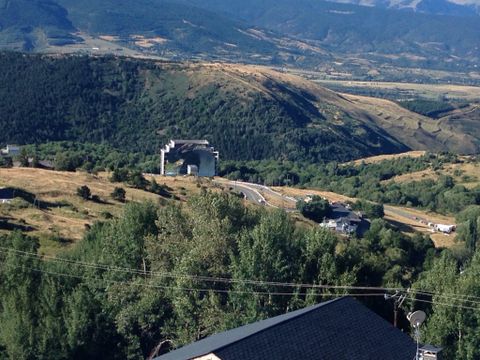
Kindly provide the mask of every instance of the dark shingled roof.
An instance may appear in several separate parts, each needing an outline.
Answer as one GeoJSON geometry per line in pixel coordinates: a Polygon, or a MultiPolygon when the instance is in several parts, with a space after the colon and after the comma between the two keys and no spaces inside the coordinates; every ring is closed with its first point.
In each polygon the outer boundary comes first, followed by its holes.
{"type": "Polygon", "coordinates": [[[354,299],[345,297],[313,306],[214,335],[161,356],[156,360],[175,360],[190,359],[213,353],[222,360],[298,359],[307,360],[325,360],[329,359],[342,360],[402,360],[415,358],[416,346],[412,339],[379,316],[354,299]]]}

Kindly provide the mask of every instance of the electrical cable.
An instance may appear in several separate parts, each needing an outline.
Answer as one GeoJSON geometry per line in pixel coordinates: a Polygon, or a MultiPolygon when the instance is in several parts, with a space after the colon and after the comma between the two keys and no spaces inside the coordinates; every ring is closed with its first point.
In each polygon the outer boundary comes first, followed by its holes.
{"type": "MultiPolygon", "coordinates": [[[[49,256],[43,256],[35,253],[27,252],[9,248],[0,247],[0,253],[12,252],[20,256],[32,258],[36,258],[43,261],[48,260],[100,270],[110,271],[123,272],[152,277],[160,278],[187,279],[195,281],[231,283],[241,283],[249,285],[266,286],[291,287],[308,289],[347,290],[363,290],[389,292],[394,291],[399,291],[408,293],[433,297],[434,296],[457,301],[480,305],[480,301],[470,300],[464,298],[468,297],[475,299],[480,299],[480,297],[458,294],[443,294],[432,292],[413,289],[388,288],[384,287],[353,286],[331,285],[312,284],[290,283],[251,280],[243,279],[233,279],[217,277],[202,276],[186,274],[164,273],[120,267],[116,267],[103,264],[82,262],[68,259],[49,256]]],[[[255,292],[259,294],[294,295],[299,293],[285,292],[279,292],[275,293],[265,292],[255,292]]],[[[427,301],[429,300],[415,299],[415,301],[449,306],[449,304],[427,301]]],[[[450,305],[453,306],[460,306],[463,308],[477,310],[475,307],[462,305],[450,305]]],[[[211,291],[212,289],[199,289],[191,288],[190,291],[211,291]]],[[[231,292],[235,290],[225,290],[213,289],[218,292],[231,292]]],[[[375,296],[383,296],[383,294],[375,294],[375,296]]],[[[36,268],[35,271],[43,271],[36,268]]],[[[256,293],[254,292],[245,292],[248,293],[256,293]]],[[[189,288],[184,289],[189,290],[189,288]]]]}

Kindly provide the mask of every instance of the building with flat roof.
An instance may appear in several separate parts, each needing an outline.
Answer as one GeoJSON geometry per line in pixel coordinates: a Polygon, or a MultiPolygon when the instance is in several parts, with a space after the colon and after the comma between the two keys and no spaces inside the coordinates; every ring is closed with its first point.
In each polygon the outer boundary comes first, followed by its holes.
{"type": "Polygon", "coordinates": [[[189,174],[204,177],[211,177],[216,176],[219,157],[219,153],[211,146],[207,140],[171,140],[161,151],[161,158],[160,171],[161,175],[185,175],[189,174]],[[166,169],[169,165],[172,169],[166,169]]]}

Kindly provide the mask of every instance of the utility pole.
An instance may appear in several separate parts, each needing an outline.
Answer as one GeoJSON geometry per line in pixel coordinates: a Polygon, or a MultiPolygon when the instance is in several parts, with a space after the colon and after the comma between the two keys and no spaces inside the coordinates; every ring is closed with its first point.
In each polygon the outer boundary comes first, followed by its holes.
{"type": "Polygon", "coordinates": [[[384,296],[385,300],[390,300],[391,298],[394,302],[394,314],[393,323],[394,327],[397,327],[398,323],[398,311],[401,306],[405,300],[407,296],[407,294],[402,293],[398,291],[396,291],[394,295],[390,295],[386,294],[384,296]]]}

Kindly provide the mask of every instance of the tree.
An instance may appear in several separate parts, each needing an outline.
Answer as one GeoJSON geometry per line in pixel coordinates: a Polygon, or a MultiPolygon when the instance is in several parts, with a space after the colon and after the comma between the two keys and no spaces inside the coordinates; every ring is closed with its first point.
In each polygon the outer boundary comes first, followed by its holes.
{"type": "Polygon", "coordinates": [[[160,194],[162,191],[163,190],[161,186],[157,183],[155,179],[153,179],[150,184],[150,192],[157,194],[160,194]]]}
{"type": "Polygon", "coordinates": [[[123,182],[127,181],[129,177],[129,173],[128,169],[122,168],[115,168],[112,173],[112,175],[110,179],[111,182],[123,182]]]}
{"type": "Polygon", "coordinates": [[[23,167],[28,167],[29,165],[29,160],[27,151],[25,147],[22,147],[20,153],[17,158],[17,159],[20,163],[20,166],[23,167]]]}
{"type": "Polygon", "coordinates": [[[111,194],[111,197],[115,200],[122,202],[125,202],[126,198],[126,190],[120,187],[115,187],[115,188],[111,194]]]}
{"type": "Polygon", "coordinates": [[[4,157],[0,156],[0,167],[5,168],[9,168],[13,167],[13,161],[11,157],[4,157]]]}
{"type": "Polygon", "coordinates": [[[86,200],[90,199],[91,195],[91,192],[89,187],[85,185],[81,186],[82,187],[77,188],[77,195],[81,197],[85,200],[86,200]]]}
{"type": "Polygon", "coordinates": [[[480,206],[470,206],[461,212],[457,215],[456,220],[458,225],[458,229],[456,239],[464,242],[468,250],[473,254],[477,247],[478,243],[480,239],[480,206]]]}
{"type": "Polygon", "coordinates": [[[128,183],[132,186],[138,189],[146,189],[146,188],[149,183],[144,177],[142,173],[139,171],[133,171],[128,177],[128,183]]]}
{"type": "Polygon", "coordinates": [[[304,216],[309,219],[319,222],[323,221],[324,217],[328,216],[331,210],[329,202],[319,196],[313,196],[310,201],[303,200],[297,201],[297,208],[301,213],[304,216]]]}
{"type": "Polygon", "coordinates": [[[11,236],[2,239],[2,246],[12,248],[0,254],[0,324],[0,349],[4,348],[10,359],[29,359],[36,358],[39,344],[39,313],[40,307],[39,303],[40,273],[32,269],[41,269],[40,260],[35,257],[20,257],[18,251],[36,253],[38,249],[38,241],[15,232],[11,236]]]}

